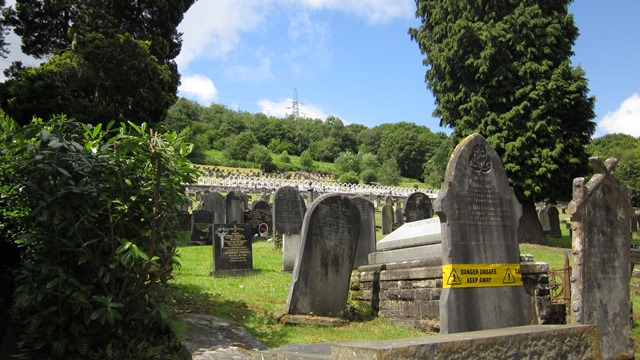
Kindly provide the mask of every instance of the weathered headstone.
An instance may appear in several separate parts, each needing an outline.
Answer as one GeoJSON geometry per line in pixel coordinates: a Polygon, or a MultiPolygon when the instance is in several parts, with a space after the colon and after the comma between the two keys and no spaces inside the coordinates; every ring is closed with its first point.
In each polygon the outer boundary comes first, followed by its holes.
{"type": "Polygon", "coordinates": [[[354,269],[368,263],[368,255],[376,251],[376,240],[375,217],[375,209],[373,203],[365,198],[357,197],[351,199],[358,208],[360,219],[360,228],[354,261],[354,269]]]}
{"type": "Polygon", "coordinates": [[[200,208],[212,212],[213,216],[213,224],[223,224],[226,220],[226,213],[225,198],[220,194],[216,192],[208,192],[201,196],[201,201],[200,208]]]}
{"type": "Polygon", "coordinates": [[[394,210],[394,215],[395,225],[398,227],[404,224],[405,223],[404,210],[404,209],[399,206],[396,206],[394,210]]]}
{"type": "Polygon", "coordinates": [[[433,217],[433,209],[431,201],[427,195],[421,192],[414,192],[407,197],[404,202],[404,214],[406,222],[410,222],[427,219],[433,217]]]}
{"type": "Polygon", "coordinates": [[[271,214],[261,210],[251,210],[245,211],[244,218],[244,222],[250,226],[252,234],[255,235],[260,235],[260,226],[263,224],[267,224],[267,225],[272,223],[271,214]]]}
{"type": "Polygon", "coordinates": [[[279,188],[275,193],[272,216],[273,218],[273,230],[282,236],[283,258],[283,262],[282,271],[292,271],[299,253],[301,239],[300,235],[302,227],[302,222],[306,210],[306,206],[302,197],[297,189],[289,186],[279,188]]]}
{"type": "Polygon", "coordinates": [[[271,213],[271,208],[268,202],[263,200],[257,200],[252,203],[252,205],[251,209],[254,210],[260,210],[264,212],[271,213]]]}
{"type": "Polygon", "coordinates": [[[622,359],[633,358],[633,346],[630,336],[631,329],[630,314],[630,254],[631,236],[629,230],[629,223],[631,215],[630,192],[625,186],[619,185],[611,174],[617,163],[617,159],[611,157],[603,163],[599,157],[589,158],[595,173],[588,182],[583,178],[575,178],[573,184],[573,199],[567,208],[573,224],[573,273],[571,279],[571,322],[575,324],[597,324],[603,359],[622,359]]]}
{"type": "Polygon", "coordinates": [[[386,204],[382,206],[381,211],[382,231],[382,235],[386,235],[391,233],[392,231],[392,227],[394,220],[394,213],[393,206],[391,205],[386,204]]]}
{"type": "Polygon", "coordinates": [[[548,207],[545,205],[544,207],[538,210],[538,218],[545,234],[549,234],[551,229],[550,227],[548,211],[548,207]]]}
{"type": "Polygon", "coordinates": [[[298,260],[295,265],[285,310],[289,314],[302,314],[324,316],[337,316],[345,310],[348,296],[350,279],[359,231],[360,219],[358,207],[347,196],[336,194],[327,194],[321,196],[311,205],[304,218],[304,224],[302,230],[302,243],[298,260]]]}
{"type": "Polygon", "coordinates": [[[442,188],[434,205],[441,222],[443,287],[440,302],[441,333],[453,333],[525,325],[531,323],[530,304],[522,282],[520,271],[520,255],[517,234],[517,226],[522,213],[522,208],[509,184],[502,162],[495,151],[481,135],[473,134],[464,139],[455,149],[449,161],[442,188]]]}
{"type": "Polygon", "coordinates": [[[193,210],[191,218],[191,235],[190,242],[194,244],[211,244],[213,236],[212,232],[213,220],[213,213],[207,210],[193,210]]]}
{"type": "Polygon", "coordinates": [[[549,233],[551,237],[557,238],[561,238],[562,236],[560,224],[559,212],[556,206],[549,206],[547,209],[547,214],[549,223],[549,227],[550,231],[549,233]]]}
{"type": "Polygon", "coordinates": [[[232,191],[227,194],[225,198],[226,218],[226,223],[231,224],[238,224],[243,223],[244,219],[245,204],[246,202],[244,195],[241,193],[232,191]]]}
{"type": "Polygon", "coordinates": [[[181,212],[179,215],[179,221],[178,226],[179,230],[184,231],[190,231],[191,229],[191,214],[187,212],[181,212]]]}
{"type": "Polygon", "coordinates": [[[216,224],[213,231],[214,239],[214,269],[213,274],[218,275],[247,272],[253,270],[252,251],[252,241],[253,235],[250,228],[247,224],[216,224]]]}
{"type": "Polygon", "coordinates": [[[386,197],[385,204],[393,206],[394,204],[394,200],[392,196],[390,195],[389,195],[386,197]]]}

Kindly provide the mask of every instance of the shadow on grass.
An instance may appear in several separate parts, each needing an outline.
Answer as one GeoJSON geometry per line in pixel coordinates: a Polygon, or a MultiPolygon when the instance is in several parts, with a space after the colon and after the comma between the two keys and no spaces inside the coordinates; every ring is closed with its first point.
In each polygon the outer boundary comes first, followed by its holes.
{"type": "Polygon", "coordinates": [[[258,340],[269,348],[278,347],[288,343],[288,331],[280,324],[276,320],[273,315],[268,313],[261,309],[253,308],[249,306],[242,300],[230,300],[219,294],[213,294],[203,291],[196,285],[171,284],[169,293],[171,297],[170,305],[176,313],[183,313],[185,312],[211,315],[231,320],[239,324],[246,329],[258,340]]]}

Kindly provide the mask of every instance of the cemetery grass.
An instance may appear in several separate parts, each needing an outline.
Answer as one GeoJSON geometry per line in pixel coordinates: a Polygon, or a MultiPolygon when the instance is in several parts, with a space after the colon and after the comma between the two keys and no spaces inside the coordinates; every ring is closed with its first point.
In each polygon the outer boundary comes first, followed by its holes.
{"type": "Polygon", "coordinates": [[[288,294],[292,273],[281,273],[282,253],[274,249],[274,244],[261,239],[253,243],[253,257],[254,269],[260,269],[256,275],[213,277],[209,275],[213,268],[212,253],[212,246],[180,246],[180,253],[182,266],[174,272],[175,279],[171,283],[171,306],[176,313],[189,312],[212,315],[233,320],[241,325],[260,341],[270,348],[278,347],[290,343],[304,343],[342,341],[365,341],[425,336],[430,333],[398,327],[390,324],[381,318],[373,318],[365,311],[357,311],[362,317],[357,321],[352,321],[341,327],[323,327],[307,325],[284,326],[275,319],[274,312],[283,311],[288,294]]]}

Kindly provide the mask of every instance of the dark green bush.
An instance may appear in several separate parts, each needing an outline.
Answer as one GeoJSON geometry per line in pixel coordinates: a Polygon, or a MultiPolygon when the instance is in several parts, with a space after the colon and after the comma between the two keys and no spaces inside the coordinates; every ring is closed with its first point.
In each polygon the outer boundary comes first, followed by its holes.
{"type": "Polygon", "coordinates": [[[17,299],[14,311],[23,325],[21,347],[33,358],[153,358],[159,344],[163,344],[163,352],[171,349],[172,335],[165,323],[166,314],[156,300],[158,292],[171,276],[173,266],[177,264],[176,249],[179,240],[177,205],[186,198],[182,184],[192,182],[196,173],[185,158],[191,147],[182,144],[175,133],[160,135],[144,125],[122,124],[119,128],[102,130],[100,124],[95,128],[56,116],[52,121],[45,124],[35,122],[22,128],[18,127],[0,136],[0,148],[14,160],[4,182],[18,187],[21,191],[9,195],[29,211],[19,220],[27,231],[17,240],[23,254],[21,271],[18,278],[17,299]]]}
{"type": "Polygon", "coordinates": [[[343,174],[339,176],[338,182],[342,183],[353,184],[358,184],[359,182],[359,178],[355,172],[348,172],[350,173],[343,174]]]}

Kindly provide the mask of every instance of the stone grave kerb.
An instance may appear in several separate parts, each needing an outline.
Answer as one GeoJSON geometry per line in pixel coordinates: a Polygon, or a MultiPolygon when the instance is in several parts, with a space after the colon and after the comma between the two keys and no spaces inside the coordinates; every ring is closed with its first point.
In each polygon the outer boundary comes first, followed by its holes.
{"type": "Polygon", "coordinates": [[[473,134],[462,140],[450,157],[442,187],[434,204],[434,209],[441,222],[443,277],[443,289],[440,302],[441,333],[451,333],[525,325],[531,322],[530,305],[519,273],[520,255],[517,233],[518,222],[522,215],[522,207],[509,183],[501,159],[485,138],[478,134],[473,134]],[[483,272],[501,274],[505,276],[476,276],[483,272]],[[465,277],[462,272],[473,274],[465,277]]]}

